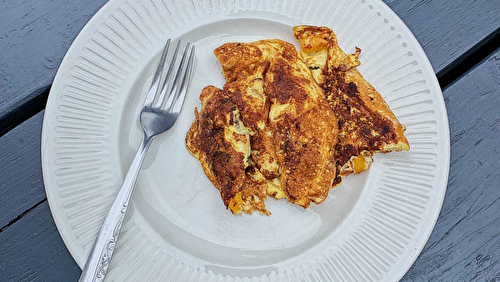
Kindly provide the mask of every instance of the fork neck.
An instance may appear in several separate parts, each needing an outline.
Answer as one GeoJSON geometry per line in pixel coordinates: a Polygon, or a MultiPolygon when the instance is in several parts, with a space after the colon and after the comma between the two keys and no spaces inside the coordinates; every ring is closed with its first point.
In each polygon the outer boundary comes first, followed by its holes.
{"type": "Polygon", "coordinates": [[[145,154],[149,148],[153,140],[156,135],[149,135],[146,133],[144,133],[143,136],[141,143],[138,149],[140,152],[145,154]]]}

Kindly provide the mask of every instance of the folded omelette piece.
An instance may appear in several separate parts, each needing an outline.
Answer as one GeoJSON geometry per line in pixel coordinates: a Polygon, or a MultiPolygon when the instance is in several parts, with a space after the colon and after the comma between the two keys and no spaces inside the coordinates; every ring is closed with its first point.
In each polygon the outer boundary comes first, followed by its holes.
{"type": "Polygon", "coordinates": [[[336,118],[324,97],[323,91],[313,78],[311,73],[293,45],[285,42],[282,49],[273,56],[265,80],[265,91],[269,98],[271,103],[269,114],[269,119],[274,137],[275,149],[281,171],[279,179],[280,187],[290,202],[306,208],[313,202],[318,204],[324,201],[328,194],[336,175],[334,152],[338,131],[336,118]]]}
{"type": "Polygon", "coordinates": [[[200,161],[204,172],[212,183],[220,192],[222,200],[226,207],[236,214],[243,212],[250,213],[257,210],[263,214],[270,214],[265,208],[264,201],[267,197],[267,184],[266,180],[253,164],[250,158],[250,143],[249,128],[245,127],[240,118],[240,112],[237,106],[229,97],[225,91],[212,86],[206,86],[200,95],[202,107],[199,113],[195,108],[195,118],[186,136],[186,146],[189,152],[200,161]]]}
{"type": "Polygon", "coordinates": [[[271,59],[277,51],[281,49],[284,42],[280,40],[263,40],[251,43],[227,43],[215,49],[214,53],[222,67],[222,72],[226,80],[224,89],[229,96],[239,109],[242,122],[249,130],[251,141],[251,157],[259,170],[268,180],[272,181],[279,176],[279,166],[275,155],[273,139],[271,129],[268,123],[268,116],[270,104],[268,97],[264,91],[264,84],[265,74],[268,68],[271,59]]]}
{"type": "Polygon", "coordinates": [[[326,27],[304,26],[298,26],[293,28],[295,38],[301,42],[301,55],[311,71],[315,79],[324,91],[325,97],[332,109],[338,121],[339,134],[337,143],[335,147],[335,153],[337,176],[334,185],[340,184],[342,178],[353,172],[356,174],[369,168],[372,161],[371,156],[377,152],[384,152],[409,150],[409,143],[403,134],[405,127],[401,125],[382,97],[371,84],[366,81],[356,68],[360,63],[358,59],[361,50],[357,47],[355,54],[345,54],[338,45],[337,39],[333,31],[326,27]]]}

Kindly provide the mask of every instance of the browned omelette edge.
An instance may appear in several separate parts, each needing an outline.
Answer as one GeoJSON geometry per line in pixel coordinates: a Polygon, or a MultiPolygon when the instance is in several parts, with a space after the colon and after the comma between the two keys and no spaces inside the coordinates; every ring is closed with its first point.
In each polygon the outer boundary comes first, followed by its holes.
{"type": "Polygon", "coordinates": [[[336,150],[342,153],[337,153],[338,162],[337,167],[338,176],[335,185],[340,184],[342,178],[353,172],[358,173],[369,168],[372,161],[371,156],[377,152],[384,152],[409,150],[409,144],[404,134],[405,128],[399,122],[382,97],[370,83],[366,81],[356,68],[360,63],[358,59],[361,51],[358,47],[355,54],[345,54],[338,45],[337,39],[333,31],[327,27],[305,26],[298,26],[293,28],[295,38],[301,42],[301,55],[309,66],[314,76],[325,92],[325,96],[334,110],[339,120],[340,135],[336,150]],[[363,116],[370,124],[369,129],[364,124],[363,116]],[[356,120],[352,120],[356,114],[359,116],[356,120]]]}

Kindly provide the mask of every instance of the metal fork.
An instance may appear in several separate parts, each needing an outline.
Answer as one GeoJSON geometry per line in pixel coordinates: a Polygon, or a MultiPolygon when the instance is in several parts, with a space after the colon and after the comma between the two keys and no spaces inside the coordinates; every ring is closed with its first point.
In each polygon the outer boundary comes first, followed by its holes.
{"type": "Polygon", "coordinates": [[[168,130],[173,126],[181,110],[185,98],[194,60],[194,46],[187,43],[184,49],[180,64],[172,81],[172,75],[176,59],[179,53],[180,41],[178,43],[164,79],[161,79],[171,40],[169,39],[165,46],[151,86],[147,95],[144,106],[140,113],[140,121],[143,131],[143,139],[120,189],[101,227],[81,275],[79,281],[103,281],[111,259],[135,183],[142,164],[148,150],[155,136],[168,130]],[[161,81],[164,81],[160,89],[161,81]]]}

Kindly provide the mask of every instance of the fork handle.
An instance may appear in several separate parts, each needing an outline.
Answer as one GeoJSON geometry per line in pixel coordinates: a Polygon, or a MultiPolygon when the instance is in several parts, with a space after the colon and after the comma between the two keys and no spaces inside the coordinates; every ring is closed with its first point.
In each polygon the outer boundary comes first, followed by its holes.
{"type": "Polygon", "coordinates": [[[128,171],[121,187],[103,223],[94,243],[80,277],[79,282],[103,281],[107,271],[121,228],[129,202],[139,172],[147,152],[153,138],[144,136],[132,163],[128,171]]]}

